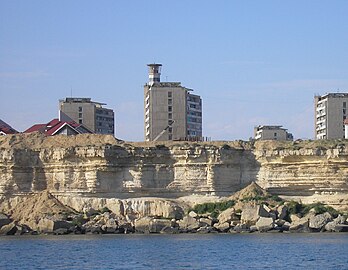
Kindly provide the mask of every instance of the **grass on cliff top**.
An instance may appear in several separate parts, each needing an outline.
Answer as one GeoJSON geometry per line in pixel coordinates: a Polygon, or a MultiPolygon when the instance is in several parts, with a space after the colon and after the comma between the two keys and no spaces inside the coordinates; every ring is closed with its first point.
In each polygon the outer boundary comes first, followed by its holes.
{"type": "Polygon", "coordinates": [[[261,141],[255,141],[254,144],[255,148],[261,149],[278,150],[289,150],[312,149],[319,149],[324,150],[338,148],[343,148],[348,147],[348,140],[342,139],[338,139],[334,140],[307,140],[285,141],[275,141],[271,140],[261,141]]]}

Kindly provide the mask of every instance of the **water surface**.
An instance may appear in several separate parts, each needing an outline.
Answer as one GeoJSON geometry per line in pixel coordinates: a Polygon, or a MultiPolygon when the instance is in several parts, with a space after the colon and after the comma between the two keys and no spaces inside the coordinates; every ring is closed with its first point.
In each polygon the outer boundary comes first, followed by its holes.
{"type": "Polygon", "coordinates": [[[271,233],[255,234],[208,234],[204,235],[196,234],[162,235],[79,235],[57,236],[36,236],[0,237],[0,269],[142,269],[280,269],[348,269],[348,234],[344,233],[291,234],[271,233]]]}

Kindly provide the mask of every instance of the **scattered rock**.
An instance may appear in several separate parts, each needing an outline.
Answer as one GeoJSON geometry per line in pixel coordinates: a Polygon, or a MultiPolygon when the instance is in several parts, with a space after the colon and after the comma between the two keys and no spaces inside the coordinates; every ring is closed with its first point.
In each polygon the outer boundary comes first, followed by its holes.
{"type": "Polygon", "coordinates": [[[239,216],[236,215],[235,210],[234,208],[229,208],[220,213],[218,217],[219,223],[223,223],[227,222],[230,223],[232,221],[239,221],[239,216]]]}
{"type": "Polygon", "coordinates": [[[211,219],[207,218],[200,218],[199,221],[201,224],[201,225],[205,226],[204,225],[206,226],[210,226],[211,228],[213,221],[211,219]]]}
{"type": "Polygon", "coordinates": [[[150,233],[150,222],[154,219],[150,217],[145,217],[135,220],[135,231],[141,233],[150,233]]]}
{"type": "Polygon", "coordinates": [[[335,231],[335,229],[337,225],[341,225],[345,224],[345,217],[340,215],[332,221],[327,223],[324,228],[325,228],[325,230],[330,232],[331,231],[335,231]]]}
{"type": "Polygon", "coordinates": [[[274,221],[272,217],[260,217],[258,221],[257,220],[255,227],[256,225],[257,230],[261,232],[266,232],[274,228],[274,221]]]}
{"type": "Polygon", "coordinates": [[[241,222],[250,225],[255,225],[260,216],[259,215],[259,208],[261,208],[257,205],[253,206],[250,205],[246,206],[242,209],[241,222]]]}
{"type": "Polygon", "coordinates": [[[165,234],[175,234],[179,233],[179,228],[177,227],[173,227],[167,226],[163,228],[162,229],[160,232],[160,233],[165,234]]]}
{"type": "Polygon", "coordinates": [[[278,206],[277,210],[278,214],[278,219],[280,219],[284,220],[287,216],[288,207],[285,205],[280,205],[282,206],[278,206]]]}
{"type": "Polygon", "coordinates": [[[218,222],[220,223],[216,223],[213,225],[218,231],[223,232],[227,232],[230,228],[230,224],[227,222],[222,223],[218,222]]]}
{"type": "Polygon", "coordinates": [[[0,228],[5,225],[7,225],[11,223],[12,221],[11,219],[7,217],[8,216],[2,213],[0,213],[0,228]]]}
{"type": "Polygon", "coordinates": [[[13,221],[12,223],[5,225],[0,228],[0,235],[14,235],[17,231],[18,230],[17,226],[13,221]]]}
{"type": "Polygon", "coordinates": [[[332,216],[327,212],[325,212],[325,213],[317,215],[313,217],[310,217],[309,222],[309,228],[315,231],[320,231],[328,222],[332,220],[332,216]]]}
{"type": "Polygon", "coordinates": [[[192,211],[191,211],[187,214],[191,217],[196,218],[198,215],[196,212],[192,211]]]}
{"type": "Polygon", "coordinates": [[[150,225],[149,230],[150,233],[159,233],[161,232],[163,228],[167,227],[171,227],[172,225],[172,221],[167,219],[154,219],[150,221],[150,225]]]}
{"type": "Polygon", "coordinates": [[[198,221],[194,218],[190,216],[186,216],[181,220],[179,220],[179,225],[180,229],[185,230],[191,231],[194,230],[198,229],[200,226],[200,222],[198,221]]]}

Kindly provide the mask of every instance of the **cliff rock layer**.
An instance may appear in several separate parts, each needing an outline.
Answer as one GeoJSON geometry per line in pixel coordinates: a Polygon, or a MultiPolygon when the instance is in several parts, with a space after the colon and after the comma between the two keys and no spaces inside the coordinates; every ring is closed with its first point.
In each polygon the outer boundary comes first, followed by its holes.
{"type": "Polygon", "coordinates": [[[14,196],[31,194],[46,190],[59,197],[84,197],[128,199],[142,197],[176,198],[193,194],[206,194],[224,196],[235,192],[253,181],[272,193],[290,197],[310,198],[314,200],[320,199],[335,205],[345,205],[348,192],[348,152],[346,142],[315,141],[293,142],[258,142],[254,144],[247,142],[216,142],[194,143],[181,142],[155,143],[121,143],[107,135],[89,135],[45,137],[39,134],[0,136],[0,196],[14,196]]]}

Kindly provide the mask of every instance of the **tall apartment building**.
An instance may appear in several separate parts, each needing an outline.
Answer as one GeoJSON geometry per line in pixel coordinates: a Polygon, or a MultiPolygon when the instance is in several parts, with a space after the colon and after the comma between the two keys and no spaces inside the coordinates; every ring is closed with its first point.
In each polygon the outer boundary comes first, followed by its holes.
{"type": "Polygon", "coordinates": [[[114,113],[112,109],[105,108],[102,106],[107,104],[92,101],[91,98],[67,98],[59,101],[59,107],[60,111],[77,123],[82,124],[95,133],[102,134],[110,134],[114,135],[114,113]]]}
{"type": "Polygon", "coordinates": [[[344,138],[345,132],[344,121],[347,117],[348,93],[331,93],[320,96],[315,96],[315,139],[339,139],[344,138]]]}
{"type": "Polygon", "coordinates": [[[190,93],[194,90],[183,87],[180,82],[161,82],[160,79],[162,64],[149,64],[149,82],[144,85],[144,126],[145,140],[150,141],[157,140],[161,141],[170,140],[202,140],[202,100],[200,96],[190,93]]]}
{"type": "Polygon", "coordinates": [[[293,136],[292,134],[287,132],[287,129],[283,128],[281,127],[283,126],[265,126],[261,125],[254,128],[254,139],[257,140],[273,140],[282,141],[289,140],[293,140],[293,136]]]}

